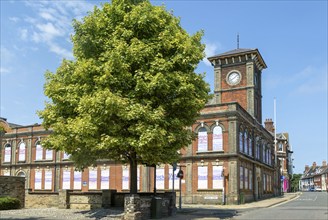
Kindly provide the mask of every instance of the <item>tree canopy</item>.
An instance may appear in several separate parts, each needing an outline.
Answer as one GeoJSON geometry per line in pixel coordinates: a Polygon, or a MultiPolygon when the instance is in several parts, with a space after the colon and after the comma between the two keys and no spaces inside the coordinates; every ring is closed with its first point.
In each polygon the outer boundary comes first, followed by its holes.
{"type": "Polygon", "coordinates": [[[80,169],[95,164],[97,159],[111,159],[129,163],[133,168],[130,178],[136,177],[136,164],[141,163],[154,164],[176,162],[179,157],[178,150],[192,142],[192,131],[187,128],[193,124],[209,97],[209,86],[203,79],[204,75],[195,73],[196,66],[204,56],[204,46],[201,42],[202,32],[198,32],[191,36],[180,26],[180,20],[167,11],[164,6],[153,6],[149,1],[135,0],[113,0],[111,4],[106,2],[101,8],[96,8],[80,21],[72,21],[75,32],[72,37],[75,60],[63,60],[61,64],[55,73],[47,71],[45,74],[46,82],[43,90],[50,101],[46,103],[45,109],[39,112],[45,128],[51,128],[54,132],[42,143],[46,147],[71,153],[71,158],[80,169]]]}

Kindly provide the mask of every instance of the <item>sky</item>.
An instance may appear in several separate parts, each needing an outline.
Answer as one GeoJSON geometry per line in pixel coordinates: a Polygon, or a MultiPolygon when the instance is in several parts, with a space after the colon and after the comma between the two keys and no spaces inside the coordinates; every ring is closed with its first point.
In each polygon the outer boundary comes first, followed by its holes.
{"type": "MultiPolygon", "coordinates": [[[[294,152],[294,173],[303,173],[305,165],[310,165],[314,162],[321,166],[323,160],[327,160],[327,102],[327,56],[328,52],[327,41],[327,15],[328,11],[327,0],[275,1],[198,1],[186,0],[162,1],[150,1],[155,5],[164,5],[168,11],[173,11],[174,16],[180,17],[182,26],[188,33],[193,34],[200,30],[204,30],[203,42],[206,46],[205,52],[207,57],[222,53],[237,48],[237,36],[239,32],[239,48],[258,48],[268,67],[262,71],[262,94],[263,122],[267,118],[274,119],[274,98],[276,98],[276,124],[277,132],[288,132],[290,143],[294,152]]],[[[94,6],[98,6],[107,1],[87,1],[77,0],[45,1],[1,0],[1,18],[0,25],[1,29],[0,96],[0,117],[6,118],[8,122],[23,125],[29,125],[42,122],[36,114],[37,110],[42,110],[47,99],[43,94],[44,74],[47,69],[55,73],[63,58],[73,59],[70,36],[74,34],[72,26],[72,19],[81,20],[94,6]]],[[[206,80],[213,90],[214,75],[213,68],[206,59],[200,62],[196,71],[200,73],[206,72],[206,80]]]]}

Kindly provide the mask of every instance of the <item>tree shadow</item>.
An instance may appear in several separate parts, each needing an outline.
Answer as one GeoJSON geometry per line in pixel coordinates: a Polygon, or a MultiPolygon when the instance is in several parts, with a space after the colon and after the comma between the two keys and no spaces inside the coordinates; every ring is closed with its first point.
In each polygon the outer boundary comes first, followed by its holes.
{"type": "Polygon", "coordinates": [[[111,217],[115,217],[123,215],[124,211],[124,209],[120,207],[112,207],[109,209],[102,209],[104,208],[96,209],[86,210],[76,211],[75,213],[83,214],[85,217],[97,219],[101,219],[111,217]]]}

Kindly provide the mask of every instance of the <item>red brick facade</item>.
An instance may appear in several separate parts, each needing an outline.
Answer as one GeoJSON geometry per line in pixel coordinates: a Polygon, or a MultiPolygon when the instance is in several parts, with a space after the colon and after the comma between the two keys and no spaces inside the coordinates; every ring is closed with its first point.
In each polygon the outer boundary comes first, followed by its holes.
{"type": "MultiPolygon", "coordinates": [[[[200,116],[191,128],[198,136],[191,145],[181,149],[182,156],[174,176],[176,176],[180,166],[184,173],[184,177],[181,182],[181,186],[184,203],[231,204],[238,204],[272,196],[277,188],[274,166],[273,137],[261,124],[261,70],[267,68],[257,49],[238,49],[213,57],[209,58],[214,67],[214,72],[216,80],[214,97],[201,112],[200,116]],[[233,85],[227,83],[227,78],[232,71],[238,72],[241,76],[240,81],[233,85]]],[[[81,184],[80,190],[87,191],[93,183],[94,190],[100,190],[102,185],[108,184],[108,188],[120,191],[128,190],[126,165],[117,163],[109,159],[98,161],[97,167],[85,169],[81,174],[81,180],[77,174],[74,179],[74,163],[64,158],[63,152],[52,152],[52,158],[50,153],[43,150],[41,159],[37,155],[42,151],[37,149],[37,144],[39,140],[50,134],[51,131],[45,131],[40,125],[26,126],[11,125],[1,118],[0,123],[6,128],[6,134],[1,137],[1,162],[0,171],[2,175],[24,175],[28,178],[26,187],[35,190],[44,190],[57,191],[65,187],[75,189],[74,181],[81,184]],[[19,147],[21,142],[26,143],[25,161],[18,161],[20,152],[19,147]],[[6,146],[11,149],[11,161],[5,150],[6,146]],[[107,169],[109,173],[108,177],[101,174],[106,175],[107,169]]],[[[154,168],[139,165],[139,192],[152,192],[154,188],[154,168]]],[[[162,165],[157,167],[157,191],[172,190],[172,165],[162,165]]],[[[175,190],[179,187],[179,180],[175,178],[175,190]]]]}

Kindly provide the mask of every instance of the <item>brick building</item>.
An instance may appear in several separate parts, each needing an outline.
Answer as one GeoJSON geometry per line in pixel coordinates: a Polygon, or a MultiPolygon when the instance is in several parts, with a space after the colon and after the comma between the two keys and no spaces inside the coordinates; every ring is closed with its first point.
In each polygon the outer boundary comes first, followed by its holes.
{"type": "MultiPolygon", "coordinates": [[[[182,157],[178,164],[178,170],[174,172],[171,165],[165,164],[156,167],[156,191],[172,190],[173,185],[175,190],[179,190],[180,184],[176,174],[181,168],[185,177],[181,180],[182,200],[185,203],[228,204],[238,204],[272,196],[278,193],[278,174],[274,161],[274,139],[272,133],[262,126],[262,70],[267,67],[258,49],[237,49],[208,58],[214,67],[215,85],[214,96],[202,111],[198,119],[191,128],[198,136],[190,145],[181,150],[182,157]]],[[[54,192],[60,189],[71,189],[85,191],[91,191],[103,189],[116,189],[120,191],[129,191],[129,172],[128,165],[118,163],[111,160],[99,160],[96,167],[88,167],[82,173],[75,170],[74,164],[64,152],[59,152],[43,149],[40,141],[52,132],[43,129],[41,125],[21,126],[8,123],[5,118],[0,118],[0,124],[7,132],[1,136],[1,152],[2,156],[0,169],[1,175],[26,176],[26,187],[35,191],[49,191],[54,192]]],[[[138,188],[140,192],[152,192],[154,188],[154,168],[138,165],[138,188]]]]}
{"type": "Polygon", "coordinates": [[[328,191],[328,168],[327,163],[324,159],[321,166],[316,163],[317,162],[313,162],[312,166],[306,165],[302,176],[300,182],[300,190],[303,191],[328,191]]]}

